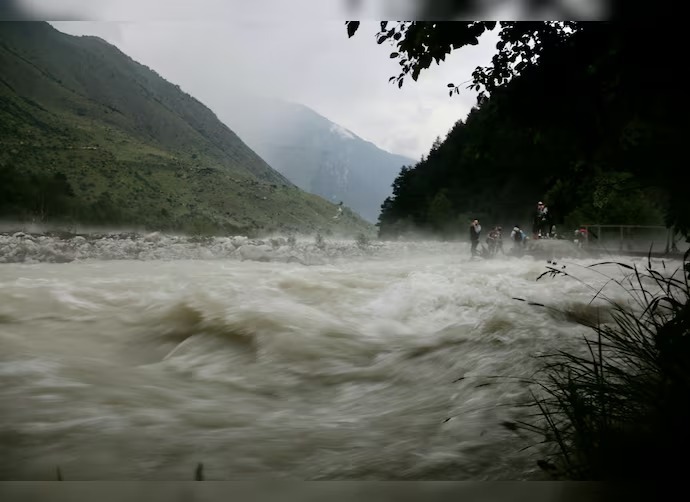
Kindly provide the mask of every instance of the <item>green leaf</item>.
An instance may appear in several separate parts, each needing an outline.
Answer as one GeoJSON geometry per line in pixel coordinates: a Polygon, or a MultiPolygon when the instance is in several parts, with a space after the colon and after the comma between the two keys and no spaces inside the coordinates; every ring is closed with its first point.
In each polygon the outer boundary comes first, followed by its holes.
{"type": "Polygon", "coordinates": [[[447,87],[451,88],[456,86],[452,83],[448,83],[450,84],[447,84],[447,87]]]}
{"type": "Polygon", "coordinates": [[[394,52],[390,54],[390,57],[391,59],[396,58],[400,55],[399,54],[398,52],[394,52]]]}

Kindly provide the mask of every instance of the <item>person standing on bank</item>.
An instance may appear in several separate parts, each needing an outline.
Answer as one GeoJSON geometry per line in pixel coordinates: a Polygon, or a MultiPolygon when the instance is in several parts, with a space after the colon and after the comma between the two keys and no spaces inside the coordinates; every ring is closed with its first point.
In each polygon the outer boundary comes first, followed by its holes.
{"type": "Polygon", "coordinates": [[[533,219],[533,239],[547,238],[549,233],[550,225],[550,215],[547,206],[541,201],[539,201],[533,219]]]}
{"type": "Polygon", "coordinates": [[[481,226],[479,223],[478,219],[474,219],[470,225],[470,231],[471,251],[472,257],[477,256],[477,248],[479,241],[481,230],[481,226]]]}

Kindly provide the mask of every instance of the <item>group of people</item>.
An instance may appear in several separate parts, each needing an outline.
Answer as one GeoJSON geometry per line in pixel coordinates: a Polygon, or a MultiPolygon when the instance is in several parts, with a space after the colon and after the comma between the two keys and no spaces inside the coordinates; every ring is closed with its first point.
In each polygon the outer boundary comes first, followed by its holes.
{"type": "MultiPolygon", "coordinates": [[[[478,219],[473,219],[469,227],[470,234],[471,250],[472,256],[484,255],[488,257],[493,256],[500,252],[505,254],[503,247],[503,243],[502,226],[494,226],[489,233],[486,240],[487,248],[482,250],[482,253],[478,252],[478,248],[482,229],[478,219]]],[[[555,237],[555,227],[551,225],[550,217],[547,206],[543,202],[539,201],[533,218],[532,238],[537,239],[555,237]]],[[[525,247],[529,238],[519,225],[515,224],[510,235],[510,239],[513,243],[513,253],[521,253],[525,247]]]]}
{"type": "MultiPolygon", "coordinates": [[[[478,219],[474,219],[470,226],[470,232],[471,250],[472,256],[477,256],[482,255],[490,257],[500,253],[506,254],[503,247],[503,230],[501,226],[496,226],[491,229],[486,239],[487,248],[480,253],[477,249],[480,241],[481,227],[478,219]]],[[[510,235],[510,239],[513,243],[513,252],[520,252],[526,245],[528,238],[524,231],[516,224],[513,228],[510,235]]]]}

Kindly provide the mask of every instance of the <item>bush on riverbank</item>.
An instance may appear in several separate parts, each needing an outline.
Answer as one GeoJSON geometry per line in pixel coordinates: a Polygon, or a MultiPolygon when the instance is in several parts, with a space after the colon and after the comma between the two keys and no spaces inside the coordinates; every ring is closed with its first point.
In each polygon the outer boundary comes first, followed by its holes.
{"type": "MultiPolygon", "coordinates": [[[[615,302],[598,291],[597,297],[605,299],[612,307],[613,323],[582,323],[592,329],[592,336],[585,338],[585,355],[567,351],[548,355],[534,395],[537,418],[531,423],[519,423],[519,427],[537,434],[554,453],[550,458],[539,461],[539,465],[558,479],[610,481],[623,480],[661,480],[682,479],[688,463],[690,410],[690,310],[688,306],[690,266],[686,252],[681,267],[672,273],[656,270],[649,259],[644,270],[621,263],[616,264],[627,272],[623,279],[608,278],[626,289],[631,301],[628,305],[615,302]]],[[[542,275],[575,277],[562,269],[550,268],[542,275]]]]}

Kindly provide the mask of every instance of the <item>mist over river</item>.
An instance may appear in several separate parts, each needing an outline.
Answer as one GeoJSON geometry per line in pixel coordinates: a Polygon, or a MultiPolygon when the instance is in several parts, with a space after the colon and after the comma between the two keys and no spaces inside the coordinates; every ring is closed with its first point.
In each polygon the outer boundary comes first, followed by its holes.
{"type": "MultiPolygon", "coordinates": [[[[65,480],[190,480],[201,461],[206,480],[261,478],[394,480],[399,479],[476,480],[541,479],[536,463],[541,453],[500,423],[523,418],[532,411],[518,405],[529,400],[529,386],[506,377],[531,377],[540,364],[534,356],[579,345],[588,330],[560,312],[594,318],[601,302],[588,305],[595,292],[581,282],[566,278],[536,278],[546,270],[547,261],[528,257],[469,260],[469,244],[422,242],[357,244],[327,239],[321,248],[309,241],[252,243],[245,239],[190,239],[167,236],[144,238],[109,236],[81,240],[6,234],[0,241],[0,292],[0,476],[3,480],[51,480],[59,465],[65,480]],[[531,306],[515,297],[552,306],[558,310],[531,306]]],[[[606,278],[582,267],[594,261],[564,259],[557,262],[598,288],[606,278]]],[[[607,294],[626,298],[625,292],[612,289],[607,294]]]]}

